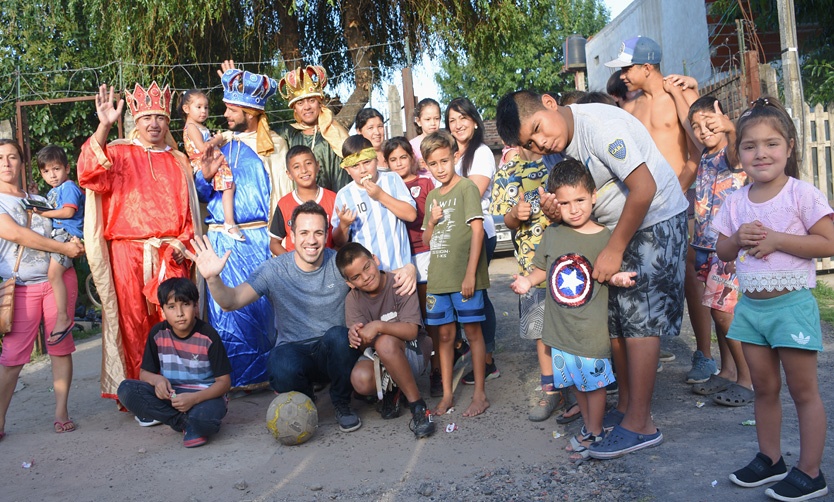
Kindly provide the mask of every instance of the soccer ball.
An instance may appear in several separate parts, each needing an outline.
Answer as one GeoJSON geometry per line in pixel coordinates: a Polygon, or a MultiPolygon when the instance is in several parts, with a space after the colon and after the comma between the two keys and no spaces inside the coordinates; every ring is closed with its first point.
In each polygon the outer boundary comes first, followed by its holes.
{"type": "Polygon", "coordinates": [[[311,399],[303,393],[291,391],[277,395],[269,406],[266,417],[267,427],[275,438],[284,445],[297,445],[308,441],[315,433],[318,423],[317,409],[311,399]]]}

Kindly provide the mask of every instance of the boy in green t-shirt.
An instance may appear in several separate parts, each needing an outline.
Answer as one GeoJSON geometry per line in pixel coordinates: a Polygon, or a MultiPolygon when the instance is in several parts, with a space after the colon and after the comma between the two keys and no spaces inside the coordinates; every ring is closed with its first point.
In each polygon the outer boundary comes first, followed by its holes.
{"type": "MultiPolygon", "coordinates": [[[[545,282],[548,293],[546,301],[542,342],[552,348],[553,382],[556,389],[574,388],[584,423],[580,436],[571,439],[571,460],[583,460],[591,454],[590,446],[603,438],[603,419],[606,403],[606,386],[615,381],[610,362],[611,348],[607,329],[608,295],[607,283],[597,284],[592,277],[594,266],[600,253],[608,243],[611,233],[607,228],[593,221],[591,217],[597,194],[593,178],[580,161],[567,160],[555,165],[547,184],[548,192],[555,195],[561,210],[562,223],[548,226],[536,251],[530,272],[526,276],[515,275],[511,287],[517,294],[525,294],[535,285],[545,282]]],[[[633,287],[635,272],[616,272],[608,282],[618,287],[633,287]]]]}
{"type": "Polygon", "coordinates": [[[452,373],[456,318],[463,327],[471,348],[475,385],[472,402],[462,416],[470,417],[481,414],[490,406],[484,391],[485,366],[485,346],[480,323],[485,319],[483,297],[483,291],[490,286],[483,243],[483,214],[480,203],[480,192],[473,182],[456,174],[454,167],[455,140],[446,132],[438,131],[426,137],[421,144],[421,152],[433,176],[442,185],[430,192],[426,200],[427,211],[423,223],[423,242],[431,247],[431,258],[428,271],[427,298],[427,324],[438,326],[440,343],[439,350],[443,391],[443,396],[434,413],[441,416],[453,408],[452,373]]]}

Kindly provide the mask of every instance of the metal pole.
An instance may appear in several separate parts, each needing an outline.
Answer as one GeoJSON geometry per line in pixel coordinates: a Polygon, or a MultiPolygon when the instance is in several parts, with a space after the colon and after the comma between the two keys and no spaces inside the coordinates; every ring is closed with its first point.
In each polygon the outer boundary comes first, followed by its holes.
{"type": "MultiPolygon", "coordinates": [[[[793,0],[777,0],[777,6],[780,29],[780,42],[782,50],[782,69],[785,97],[785,105],[795,124],[798,134],[798,144],[795,148],[794,152],[803,152],[805,139],[804,99],[801,84],[797,45],[794,4],[793,0]]],[[[800,178],[809,181],[813,180],[809,162],[801,162],[800,167],[800,178]]]]}

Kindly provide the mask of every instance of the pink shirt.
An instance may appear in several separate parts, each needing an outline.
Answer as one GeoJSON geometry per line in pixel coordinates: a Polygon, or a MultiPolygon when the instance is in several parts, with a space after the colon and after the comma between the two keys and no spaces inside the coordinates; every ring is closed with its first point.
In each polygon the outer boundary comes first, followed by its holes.
{"type": "MultiPolygon", "coordinates": [[[[751,185],[746,186],[731,194],[725,201],[713,223],[714,227],[724,236],[732,236],[742,224],[758,220],[766,227],[778,232],[796,235],[808,235],[808,230],[824,217],[831,217],[833,211],[824,195],[813,185],[790,177],[782,190],[772,199],[762,203],[751,202],[748,196],[751,185]]],[[[743,249],[736,260],[736,272],[742,292],[750,292],[809,289],[815,287],[815,263],[813,259],[803,258],[777,251],[761,259],[747,255],[743,249]]]]}

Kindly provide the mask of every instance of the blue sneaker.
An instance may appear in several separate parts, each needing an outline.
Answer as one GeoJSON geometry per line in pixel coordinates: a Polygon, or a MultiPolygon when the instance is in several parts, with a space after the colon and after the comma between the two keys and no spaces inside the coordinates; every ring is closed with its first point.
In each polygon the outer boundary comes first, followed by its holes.
{"type": "Polygon", "coordinates": [[[594,443],[589,446],[589,457],[597,459],[610,459],[617,458],[632,452],[642,449],[659,445],[663,442],[663,436],[659,428],[656,433],[648,435],[635,433],[627,430],[618,425],[613,430],[606,435],[602,441],[594,443]]]}
{"type": "Polygon", "coordinates": [[[707,358],[702,351],[697,350],[693,353],[692,360],[692,368],[687,374],[686,379],[686,383],[691,384],[706,382],[713,375],[718,373],[717,365],[714,359],[707,358]]]}
{"type": "Polygon", "coordinates": [[[619,425],[622,421],[625,415],[616,408],[612,408],[603,418],[603,423],[602,425],[604,430],[610,430],[619,425]]]}

